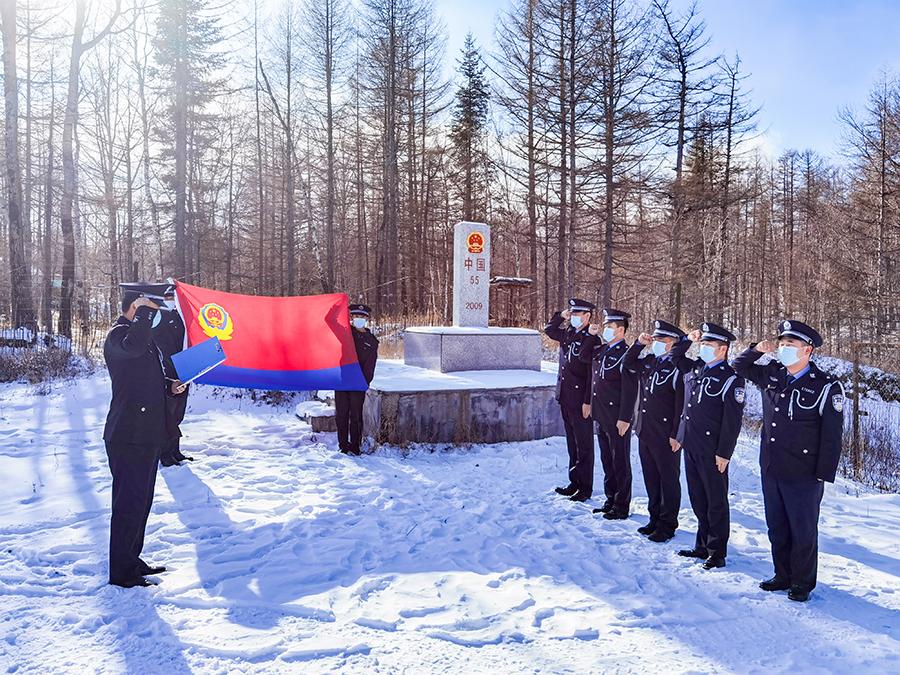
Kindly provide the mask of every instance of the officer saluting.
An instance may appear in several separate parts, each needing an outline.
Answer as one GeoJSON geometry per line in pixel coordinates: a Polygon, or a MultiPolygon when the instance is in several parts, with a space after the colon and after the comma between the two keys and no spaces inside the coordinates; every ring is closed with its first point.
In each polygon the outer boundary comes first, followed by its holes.
{"type": "Polygon", "coordinates": [[[179,382],[167,382],[163,368],[163,357],[152,337],[152,324],[158,312],[158,305],[134,289],[123,292],[122,314],[108,334],[104,344],[104,357],[112,383],[112,398],[104,432],[104,437],[112,478],[112,506],[109,557],[109,583],[126,588],[151,585],[143,576],[165,571],[165,567],[150,567],[140,558],[147,521],[152,503],[159,456],[171,439],[167,426],[167,397],[181,394],[183,387],[179,382]]]}
{"type": "Polygon", "coordinates": [[[628,346],[623,338],[628,327],[629,313],[619,310],[608,308],[603,310],[602,343],[597,344],[595,336],[601,333],[599,326],[593,325],[589,328],[590,338],[584,344],[579,358],[592,368],[591,414],[596,426],[596,432],[604,474],[605,503],[592,513],[602,513],[605,520],[625,519],[629,516],[632,490],[632,477],[630,452],[631,424],[634,412],[637,384],[635,371],[625,367],[624,358],[628,346]]]}
{"type": "Polygon", "coordinates": [[[593,488],[594,452],[591,419],[591,367],[579,358],[583,349],[593,346],[593,339],[587,331],[595,304],[573,297],[568,304],[568,309],[554,314],[544,329],[547,336],[560,343],[560,358],[557,385],[557,396],[565,428],[569,461],[569,485],[556,488],[556,492],[575,501],[583,502],[591,497],[593,488]]]}
{"type": "Polygon", "coordinates": [[[655,320],[653,334],[642,333],[625,354],[625,366],[636,371],[639,378],[638,404],[636,414],[635,431],[639,440],[639,453],[648,499],[649,522],[637,530],[656,544],[670,540],[677,529],[681,498],[680,468],[681,454],[676,438],[683,406],[684,394],[683,374],[671,356],[672,352],[678,350],[683,354],[690,344],[682,330],[676,326],[663,320],[655,320]],[[651,345],[651,354],[641,357],[642,349],[651,345]]]}
{"type": "Polygon", "coordinates": [[[834,482],[840,457],[843,426],[844,389],[841,383],[819,369],[810,359],[814,349],[822,345],[822,338],[816,330],[799,321],[788,320],[780,322],[776,359],[763,366],[755,364],[763,355],[777,348],[771,341],[760,342],[745,350],[734,362],[735,371],[758,386],[762,393],[763,417],[760,459],[765,512],[775,571],[775,576],[759,584],[766,591],[789,590],[788,597],[796,601],[806,601],[817,582],[817,528],[825,481],[834,482]]]}
{"type": "MultiPolygon", "coordinates": [[[[363,426],[363,409],[366,391],[335,391],[335,412],[340,452],[346,454],[360,455],[363,426]]],[[[368,323],[372,310],[367,304],[350,304],[349,309],[353,337],[359,363],[367,384],[372,382],[376,365],[379,341],[368,328],[368,323]]]]}
{"type": "Polygon", "coordinates": [[[700,342],[699,360],[688,358],[682,349],[676,350],[672,357],[680,367],[692,367],[685,377],[685,404],[677,438],[678,443],[685,449],[685,466],[690,502],[699,523],[694,549],[679,550],[679,555],[705,559],[703,567],[708,570],[725,566],[730,526],[728,495],[728,464],[733,453],[741,426],[745,394],[745,382],[727,362],[728,347],[736,337],[723,327],[710,323],[703,323],[702,331],[696,330],[689,334],[691,342],[700,342]]]}

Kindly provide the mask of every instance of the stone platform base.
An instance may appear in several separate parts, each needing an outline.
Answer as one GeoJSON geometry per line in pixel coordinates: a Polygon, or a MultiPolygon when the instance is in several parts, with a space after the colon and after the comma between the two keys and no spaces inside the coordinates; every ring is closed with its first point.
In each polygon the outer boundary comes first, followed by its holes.
{"type": "Polygon", "coordinates": [[[551,368],[540,370],[469,371],[443,374],[393,361],[379,361],[375,376],[366,398],[364,410],[364,434],[375,438],[376,442],[397,445],[413,443],[488,443],[531,440],[564,434],[559,407],[555,399],[556,372],[551,368]]]}
{"type": "Polygon", "coordinates": [[[444,373],[463,371],[502,370],[526,370],[539,371],[541,367],[541,340],[539,331],[520,328],[488,327],[484,328],[468,327],[408,327],[403,334],[405,365],[434,370],[444,373]]]}

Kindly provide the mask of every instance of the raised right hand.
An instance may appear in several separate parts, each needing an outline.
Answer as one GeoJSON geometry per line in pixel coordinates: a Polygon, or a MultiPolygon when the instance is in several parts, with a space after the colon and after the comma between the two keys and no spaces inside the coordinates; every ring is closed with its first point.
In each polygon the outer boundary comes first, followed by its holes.
{"type": "Polygon", "coordinates": [[[641,333],[638,338],[638,342],[642,345],[647,346],[651,344],[652,340],[652,336],[647,333],[641,333]]]}
{"type": "Polygon", "coordinates": [[[776,350],[776,346],[774,342],[770,340],[763,340],[755,345],[755,350],[764,354],[767,353],[772,352],[776,350]]]}
{"type": "Polygon", "coordinates": [[[150,299],[146,297],[140,297],[132,304],[137,308],[143,306],[149,307],[153,309],[159,309],[159,305],[154,302],[150,299]]]}

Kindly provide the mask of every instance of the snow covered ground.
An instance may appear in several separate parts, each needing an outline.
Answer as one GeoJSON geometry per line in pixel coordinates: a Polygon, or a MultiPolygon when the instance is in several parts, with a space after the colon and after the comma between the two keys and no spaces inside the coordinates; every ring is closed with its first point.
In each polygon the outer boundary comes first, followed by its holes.
{"type": "Polygon", "coordinates": [[[144,558],[171,567],[155,588],[125,590],[107,586],[105,565],[110,481],[100,434],[110,391],[104,375],[96,375],[38,392],[26,384],[0,387],[0,663],[7,672],[251,673],[255,672],[438,673],[759,672],[900,672],[900,495],[869,494],[844,480],[826,490],[821,529],[820,586],[805,606],[755,588],[771,572],[757,469],[756,439],[743,438],[732,466],[732,543],[728,568],[707,573],[674,551],[691,543],[695,524],[685,498],[681,530],[674,542],[654,546],[634,531],[645,522],[646,504],[636,455],[634,515],[627,521],[605,521],[591,515],[590,508],[550,494],[565,479],[564,439],[447,450],[381,448],[376,455],[351,458],[336,453],[334,435],[315,436],[289,410],[194,391],[183,448],[198,459],[193,465],[161,469],[144,558]]]}

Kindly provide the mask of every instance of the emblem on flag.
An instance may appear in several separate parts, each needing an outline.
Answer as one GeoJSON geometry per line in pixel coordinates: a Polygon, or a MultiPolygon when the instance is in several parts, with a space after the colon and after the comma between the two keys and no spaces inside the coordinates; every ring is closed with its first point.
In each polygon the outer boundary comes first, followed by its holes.
{"type": "Polygon", "coordinates": [[[198,321],[204,333],[209,337],[216,337],[220,340],[231,340],[234,327],[233,322],[230,315],[222,306],[215,303],[206,303],[200,310],[198,314],[198,321]]]}

